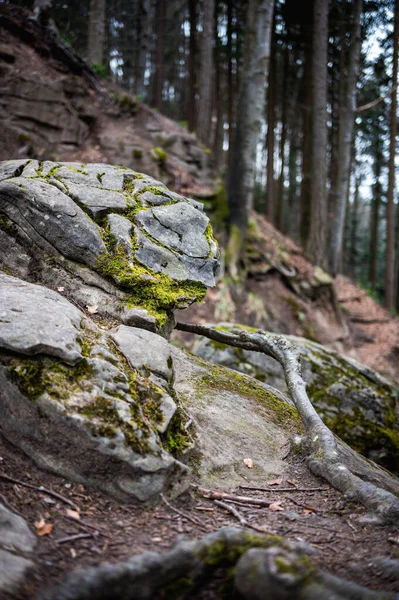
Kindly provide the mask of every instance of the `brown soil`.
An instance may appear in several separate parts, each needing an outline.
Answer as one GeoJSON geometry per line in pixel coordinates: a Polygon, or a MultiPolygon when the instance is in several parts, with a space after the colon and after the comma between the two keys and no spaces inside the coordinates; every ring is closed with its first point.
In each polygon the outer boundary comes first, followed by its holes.
{"type": "MultiPolygon", "coordinates": [[[[106,562],[114,563],[148,550],[166,552],[176,541],[186,538],[197,538],[226,526],[239,526],[235,517],[216,506],[213,501],[201,497],[193,492],[171,502],[173,507],[184,512],[186,516],[177,515],[166,503],[153,508],[120,503],[84,487],[38,469],[31,460],[0,437],[1,473],[34,486],[44,486],[76,504],[80,511],[80,522],[65,518],[70,506],[45,492],[34,490],[0,479],[0,493],[3,500],[26,519],[34,532],[36,523],[42,519],[54,526],[50,534],[39,537],[35,555],[36,567],[29,580],[16,596],[17,600],[26,600],[34,598],[45,589],[60,582],[74,569],[97,565],[106,562]],[[91,534],[91,537],[60,541],[80,533],[91,534]]],[[[381,570],[372,565],[375,556],[399,557],[399,530],[395,528],[378,527],[362,524],[358,520],[364,513],[364,509],[347,501],[336,491],[323,481],[310,474],[302,462],[293,460],[281,483],[269,486],[274,492],[258,492],[241,489],[235,490],[236,494],[260,498],[273,499],[282,510],[233,505],[250,523],[291,540],[303,540],[311,544],[317,551],[314,562],[325,569],[374,589],[399,591],[399,582],[385,577],[381,570]],[[316,492],[295,490],[295,486],[324,489],[316,492]],[[287,487],[293,490],[288,492],[277,491],[287,487]]],[[[197,598],[220,598],[219,593],[212,591],[202,592],[197,598]]]]}

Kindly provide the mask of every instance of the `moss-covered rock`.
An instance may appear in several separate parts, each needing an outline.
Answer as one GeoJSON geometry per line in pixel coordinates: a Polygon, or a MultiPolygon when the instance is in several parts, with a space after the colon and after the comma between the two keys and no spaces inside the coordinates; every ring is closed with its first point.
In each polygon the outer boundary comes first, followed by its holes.
{"type": "Polygon", "coordinates": [[[129,324],[146,323],[148,328],[167,333],[172,323],[171,311],[203,299],[207,288],[215,285],[215,275],[218,265],[218,251],[209,222],[199,203],[173,193],[160,182],[128,169],[104,164],[58,163],[29,160],[0,162],[0,265],[18,275],[26,276],[26,270],[15,273],[15,260],[10,259],[8,249],[14,243],[20,244],[35,263],[34,277],[53,287],[62,287],[79,304],[98,305],[98,314],[112,317],[129,324]]]}
{"type": "MultiPolygon", "coordinates": [[[[286,336],[298,347],[301,357],[303,376],[308,385],[307,390],[310,398],[325,422],[332,430],[357,451],[390,469],[397,472],[399,461],[399,412],[397,402],[398,388],[379,374],[349,358],[309,340],[292,336],[286,336]]],[[[194,347],[194,351],[204,358],[213,362],[247,374],[276,388],[286,394],[288,392],[282,368],[274,359],[263,354],[230,347],[207,339],[200,339],[194,347]]],[[[240,326],[225,324],[220,327],[233,328],[240,326]]]]}

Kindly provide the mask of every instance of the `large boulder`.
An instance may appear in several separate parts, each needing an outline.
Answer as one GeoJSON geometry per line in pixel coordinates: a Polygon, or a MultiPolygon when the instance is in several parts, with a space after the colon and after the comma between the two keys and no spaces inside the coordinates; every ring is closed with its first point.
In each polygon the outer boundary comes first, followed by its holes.
{"type": "MultiPolygon", "coordinates": [[[[303,376],[306,382],[309,397],[326,424],[354,449],[397,473],[399,456],[399,410],[397,400],[398,391],[392,383],[374,371],[352,359],[309,340],[293,336],[285,336],[295,344],[300,352],[303,376]]],[[[288,394],[287,386],[282,367],[276,360],[264,354],[226,346],[205,338],[198,338],[192,350],[202,357],[217,364],[245,373],[278,389],[284,394],[288,394]]],[[[225,329],[235,329],[240,326],[224,323],[219,326],[225,329]]]]}
{"type": "Polygon", "coordinates": [[[102,164],[59,163],[17,160],[0,163],[0,267],[7,272],[33,282],[40,282],[54,289],[60,289],[80,306],[95,306],[99,315],[160,332],[167,336],[173,324],[172,310],[203,299],[206,289],[215,285],[215,276],[218,265],[218,251],[207,216],[203,213],[201,204],[169,191],[162,183],[128,169],[102,164]]]}
{"type": "Polygon", "coordinates": [[[301,430],[301,423],[295,410],[283,396],[268,386],[253,379],[207,363],[176,348],[156,333],[123,325],[107,330],[102,329],[58,293],[0,272],[0,409],[1,413],[0,430],[6,439],[29,455],[41,467],[88,486],[99,489],[119,499],[155,503],[162,492],[172,497],[188,488],[192,467],[203,483],[230,487],[248,481],[260,482],[285,470],[283,455],[290,436],[301,430]],[[254,467],[250,472],[243,462],[245,458],[253,459],[254,467]]]}

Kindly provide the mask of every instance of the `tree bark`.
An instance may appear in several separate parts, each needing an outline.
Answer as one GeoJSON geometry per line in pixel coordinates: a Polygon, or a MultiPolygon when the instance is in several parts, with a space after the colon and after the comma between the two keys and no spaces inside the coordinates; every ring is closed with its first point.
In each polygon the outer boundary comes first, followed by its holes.
{"type": "Polygon", "coordinates": [[[314,5],[313,30],[313,45],[312,84],[313,100],[312,105],[311,170],[312,174],[310,185],[310,229],[307,238],[307,252],[315,264],[323,266],[326,260],[327,192],[326,188],[327,172],[327,78],[328,46],[328,0],[315,0],[314,5]]]}
{"type": "Polygon", "coordinates": [[[242,251],[248,227],[248,211],[252,201],[255,171],[256,151],[262,119],[265,107],[265,84],[268,72],[270,52],[270,39],[274,4],[274,0],[249,0],[247,15],[244,60],[236,124],[235,136],[228,176],[228,183],[230,236],[228,246],[228,264],[232,276],[236,278],[238,271],[238,264],[242,251]]]}
{"type": "Polygon", "coordinates": [[[386,226],[387,235],[386,240],[386,259],[385,282],[385,307],[388,309],[394,309],[395,256],[395,218],[394,209],[395,177],[395,167],[397,124],[397,94],[398,72],[399,32],[399,0],[395,0],[395,16],[394,35],[393,58],[392,85],[394,91],[391,96],[390,138],[389,162],[388,165],[388,184],[386,226]]]}
{"type": "Polygon", "coordinates": [[[196,65],[197,43],[197,4],[196,0],[189,0],[189,18],[190,28],[189,45],[188,68],[188,83],[189,87],[188,96],[188,106],[187,113],[188,127],[189,131],[194,131],[196,127],[196,109],[196,65]]]}
{"type": "Polygon", "coordinates": [[[300,241],[305,248],[309,238],[311,207],[311,145],[312,123],[312,87],[311,83],[312,77],[312,37],[305,32],[305,47],[303,76],[301,93],[302,115],[302,175],[300,195],[300,241]]]}
{"type": "Polygon", "coordinates": [[[265,214],[266,218],[273,224],[275,220],[275,192],[274,169],[275,124],[276,83],[276,37],[274,29],[275,27],[275,18],[273,21],[273,30],[271,36],[271,53],[267,94],[267,111],[266,115],[267,121],[267,133],[266,137],[267,157],[266,192],[265,214]]]}
{"type": "MultiPolygon", "coordinates": [[[[375,290],[377,281],[378,248],[379,234],[379,214],[381,201],[382,187],[380,180],[381,176],[383,156],[380,148],[377,152],[375,157],[374,172],[374,179],[372,203],[370,218],[370,231],[371,229],[370,246],[369,281],[371,289],[375,290]]],[[[376,144],[380,145],[378,140],[376,144]]]]}
{"type": "Polygon", "coordinates": [[[203,28],[201,44],[201,58],[199,82],[199,102],[197,132],[198,137],[207,147],[211,147],[210,138],[212,111],[213,73],[214,69],[213,58],[214,24],[215,4],[215,0],[204,0],[203,17],[203,28]]]}
{"type": "Polygon", "coordinates": [[[88,62],[91,64],[102,65],[104,61],[105,26],[105,6],[106,0],[91,0],[90,5],[89,35],[88,38],[88,62]]]}
{"type": "Polygon", "coordinates": [[[363,5],[363,0],[355,0],[354,5],[351,32],[351,44],[348,55],[348,70],[344,90],[344,95],[339,112],[340,116],[338,136],[338,161],[337,166],[336,189],[332,193],[336,200],[335,202],[333,220],[329,242],[329,255],[328,259],[329,269],[333,276],[337,275],[342,247],[347,198],[348,182],[350,175],[350,164],[352,148],[356,106],[356,86],[358,77],[361,42],[361,16],[363,5]]]}
{"type": "Polygon", "coordinates": [[[137,54],[134,72],[134,91],[142,100],[145,96],[145,74],[147,62],[147,56],[149,48],[149,34],[150,16],[151,4],[150,0],[139,0],[138,6],[139,14],[137,25],[137,54]]]}
{"type": "Polygon", "coordinates": [[[157,0],[156,5],[156,37],[155,60],[154,87],[154,97],[153,104],[155,108],[161,112],[163,107],[163,99],[164,73],[165,67],[164,62],[165,40],[165,11],[166,9],[165,0],[157,0]]]}

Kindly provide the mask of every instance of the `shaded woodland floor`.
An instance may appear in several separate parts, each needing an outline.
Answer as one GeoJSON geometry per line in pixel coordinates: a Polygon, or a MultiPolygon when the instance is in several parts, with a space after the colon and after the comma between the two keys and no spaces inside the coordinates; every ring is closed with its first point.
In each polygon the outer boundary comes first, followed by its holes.
{"type": "MultiPolygon", "coordinates": [[[[38,564],[30,579],[17,596],[18,600],[29,600],[39,595],[48,587],[59,583],[74,569],[97,565],[101,563],[122,561],[135,554],[147,551],[165,552],[178,540],[198,538],[226,526],[239,526],[237,519],[210,500],[201,497],[194,491],[166,504],[155,507],[142,507],[130,504],[122,504],[67,480],[39,470],[30,459],[0,438],[1,474],[36,487],[43,487],[62,496],[62,500],[45,491],[28,488],[0,478],[0,493],[3,500],[26,519],[31,528],[39,534],[43,531],[43,522],[54,526],[48,534],[39,536],[35,556],[38,564]],[[80,512],[80,519],[73,518],[76,511],[71,504],[76,505],[80,512]]],[[[250,524],[293,541],[304,541],[312,545],[316,553],[312,559],[319,566],[343,578],[347,578],[374,589],[399,592],[399,582],[385,574],[373,561],[378,556],[399,558],[399,528],[360,524],[358,520],[364,513],[364,508],[345,500],[342,495],[320,479],[314,477],[300,460],[287,459],[291,464],[285,476],[264,484],[273,491],[263,492],[239,488],[233,493],[253,497],[253,505],[232,504],[250,524]],[[257,499],[273,500],[272,507],[267,508],[256,506],[257,499]]],[[[209,587],[198,592],[197,598],[219,598],[223,596],[215,581],[209,587]]]]}

